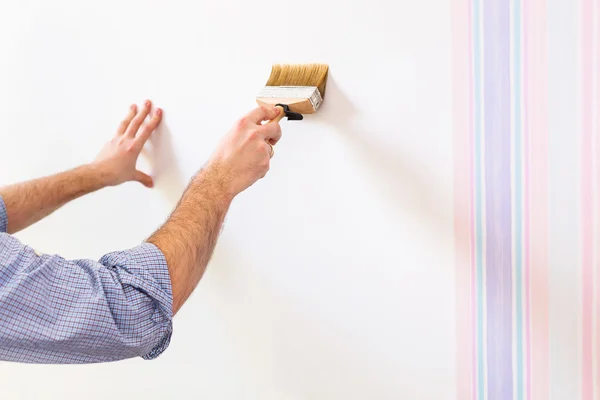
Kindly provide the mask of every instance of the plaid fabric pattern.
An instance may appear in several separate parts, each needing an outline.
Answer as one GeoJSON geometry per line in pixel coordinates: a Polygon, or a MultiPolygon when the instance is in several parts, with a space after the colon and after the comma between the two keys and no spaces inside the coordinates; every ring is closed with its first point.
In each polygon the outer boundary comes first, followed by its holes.
{"type": "Polygon", "coordinates": [[[107,254],[98,261],[86,260],[67,260],[57,255],[37,255],[33,249],[6,233],[7,217],[4,203],[0,197],[0,360],[29,363],[64,364],[110,362],[139,356],[146,360],[155,359],[169,346],[172,332],[172,289],[166,261],[161,251],[149,242],[130,249],[107,254]]]}
{"type": "Polygon", "coordinates": [[[0,196],[0,233],[4,233],[7,232],[7,225],[8,223],[6,210],[4,202],[0,196]]]}

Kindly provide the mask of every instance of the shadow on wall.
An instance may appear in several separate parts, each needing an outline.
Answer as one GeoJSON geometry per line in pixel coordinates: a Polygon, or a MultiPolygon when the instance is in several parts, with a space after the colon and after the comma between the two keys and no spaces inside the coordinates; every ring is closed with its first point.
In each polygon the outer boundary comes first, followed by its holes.
{"type": "MultiPolygon", "coordinates": [[[[315,114],[315,120],[325,125],[330,125],[339,132],[341,136],[356,148],[358,154],[364,161],[363,166],[369,169],[373,176],[380,181],[381,191],[389,195],[394,204],[403,204],[410,207],[420,216],[423,221],[427,221],[434,227],[447,222],[438,200],[442,195],[436,190],[435,186],[427,182],[422,174],[416,172],[423,168],[413,165],[400,154],[395,154],[393,148],[377,142],[376,135],[372,135],[369,128],[361,126],[357,121],[360,113],[338,86],[331,74],[328,78],[326,97],[321,110],[315,114]]],[[[382,118],[391,117],[382,113],[382,118]]],[[[398,123],[398,129],[401,129],[402,124],[398,123]]]]}
{"type": "Polygon", "coordinates": [[[164,119],[161,124],[152,135],[149,140],[150,146],[144,149],[144,152],[149,161],[153,174],[156,189],[163,195],[172,209],[176,206],[187,185],[182,173],[178,165],[172,143],[171,133],[167,123],[164,119]]]}
{"type": "MultiPolygon", "coordinates": [[[[441,197],[433,185],[428,185],[421,175],[415,172],[420,170],[418,166],[412,165],[400,155],[394,153],[393,149],[377,143],[367,128],[363,128],[357,123],[359,112],[337,85],[334,79],[330,74],[327,85],[327,98],[320,111],[311,118],[324,125],[330,125],[336,130],[357,149],[357,154],[363,158],[365,167],[381,182],[382,192],[389,193],[394,203],[410,205],[426,221],[435,226],[445,219],[437,200],[441,197]]],[[[167,122],[164,118],[161,124],[150,138],[150,151],[144,149],[153,171],[156,187],[166,199],[171,207],[175,207],[187,184],[177,163],[167,122]]]]}

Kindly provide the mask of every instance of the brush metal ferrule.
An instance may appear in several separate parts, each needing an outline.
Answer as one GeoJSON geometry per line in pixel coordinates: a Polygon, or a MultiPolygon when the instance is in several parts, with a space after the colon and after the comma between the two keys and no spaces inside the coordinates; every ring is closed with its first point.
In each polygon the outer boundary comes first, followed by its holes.
{"type": "Polygon", "coordinates": [[[316,86],[266,86],[257,93],[257,98],[296,99],[308,99],[315,111],[319,108],[323,101],[320,92],[316,86]]]}

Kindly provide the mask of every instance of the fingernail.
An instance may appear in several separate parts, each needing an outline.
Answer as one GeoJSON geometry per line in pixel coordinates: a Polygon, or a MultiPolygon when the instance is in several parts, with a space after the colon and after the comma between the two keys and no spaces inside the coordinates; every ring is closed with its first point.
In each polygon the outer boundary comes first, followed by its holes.
{"type": "Polygon", "coordinates": [[[150,107],[151,102],[149,101],[151,100],[146,100],[145,105],[146,107],[150,107]]]}
{"type": "Polygon", "coordinates": [[[156,116],[161,116],[162,112],[163,111],[159,108],[155,110],[157,111],[155,112],[156,116]]]}

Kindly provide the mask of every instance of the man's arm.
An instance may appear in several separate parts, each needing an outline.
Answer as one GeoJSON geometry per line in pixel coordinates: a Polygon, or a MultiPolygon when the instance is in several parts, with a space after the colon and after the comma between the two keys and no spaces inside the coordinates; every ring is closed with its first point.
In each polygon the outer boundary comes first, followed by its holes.
{"type": "Polygon", "coordinates": [[[157,246],[164,254],[169,270],[173,293],[173,314],[177,313],[199,282],[212,255],[226,214],[233,198],[265,175],[269,169],[271,154],[271,147],[267,142],[275,145],[282,135],[280,125],[276,123],[262,125],[261,122],[275,118],[281,109],[258,107],[236,123],[233,129],[226,135],[206,166],[194,177],[168,221],[147,240],[157,246]]]}
{"type": "MultiPolygon", "coordinates": [[[[262,121],[274,118],[279,113],[275,109],[257,108],[237,123],[214,153],[206,167],[193,179],[167,222],[144,243],[131,249],[107,254],[99,260],[67,260],[57,255],[40,255],[13,237],[1,232],[11,222],[0,196],[0,360],[37,363],[88,363],[113,361],[140,356],[146,359],[157,358],[169,345],[172,332],[172,318],[193,291],[202,276],[213,251],[226,213],[233,198],[267,173],[272,153],[268,142],[275,144],[282,134],[278,124],[261,125],[262,121]]],[[[134,154],[132,166],[149,132],[142,135],[134,133],[131,137],[114,139],[108,147],[110,154],[134,154]],[[123,153],[114,149],[128,149],[123,153]]],[[[113,157],[113,163],[99,163],[104,172],[116,164],[113,157]]],[[[128,170],[135,175],[134,167],[128,170]]]]}
{"type": "MultiPolygon", "coordinates": [[[[149,360],[157,358],[169,345],[172,333],[172,295],[168,271],[164,257],[154,245],[144,243],[128,250],[108,253],[96,261],[86,259],[68,260],[53,254],[40,255],[11,235],[0,233],[0,360],[29,363],[56,364],[73,364],[107,362],[139,357],[149,360]]],[[[0,220],[2,220],[3,204],[0,198],[0,220]]]]}
{"type": "Polygon", "coordinates": [[[148,187],[152,185],[151,179],[135,169],[137,158],[144,144],[161,119],[160,109],[144,124],[150,109],[150,102],[138,112],[133,105],[114,137],[104,148],[93,163],[62,173],[2,189],[0,199],[0,360],[36,363],[88,363],[114,361],[139,356],[149,360],[157,357],[169,346],[172,330],[172,294],[168,269],[163,253],[154,245],[145,243],[128,250],[109,253],[98,260],[67,260],[58,255],[49,254],[41,255],[6,232],[19,230],[42,218],[70,200],[103,187],[137,179],[148,187]]]}
{"type": "Polygon", "coordinates": [[[99,190],[105,186],[100,173],[93,165],[86,165],[50,176],[34,179],[29,181],[0,188],[0,195],[4,200],[9,220],[8,233],[15,233],[33,224],[54,212],[68,202],[86,194],[99,190]]]}
{"type": "Polygon", "coordinates": [[[144,124],[152,105],[148,100],[143,107],[137,113],[137,107],[132,105],[127,115],[122,122],[113,138],[102,150],[94,162],[60,173],[0,188],[0,195],[5,203],[8,219],[8,233],[15,233],[37,222],[55,211],[70,201],[108,186],[112,186],[129,181],[137,181],[148,187],[152,187],[152,179],[147,175],[135,169],[137,159],[145,142],[161,120],[161,110],[157,109],[152,118],[144,124]]]}

